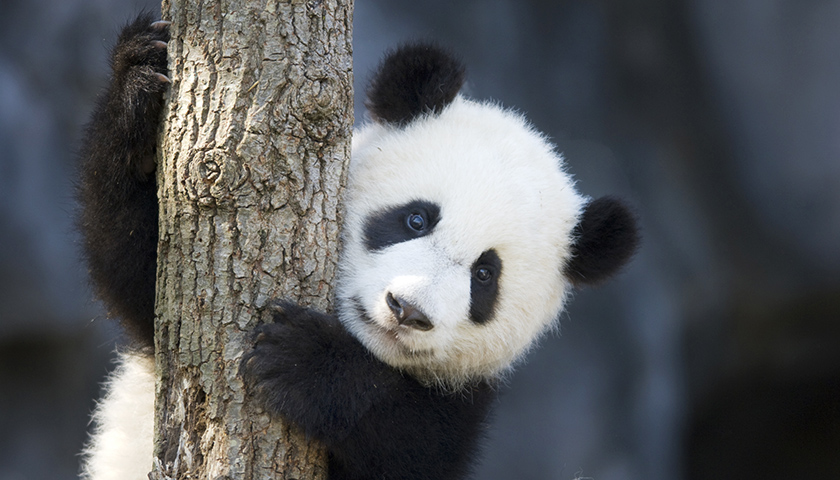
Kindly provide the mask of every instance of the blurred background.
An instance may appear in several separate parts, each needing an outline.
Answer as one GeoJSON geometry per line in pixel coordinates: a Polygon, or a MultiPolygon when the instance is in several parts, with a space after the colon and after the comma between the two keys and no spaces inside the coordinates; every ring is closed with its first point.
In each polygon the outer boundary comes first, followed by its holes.
{"type": "MultiPolygon", "coordinates": [[[[644,231],[643,248],[619,279],[597,289],[579,291],[562,321],[561,335],[549,336],[512,379],[500,402],[475,479],[746,479],[840,479],[840,0],[466,0],[355,0],[355,56],[358,122],[364,118],[359,96],[382,51],[408,38],[435,39],[460,53],[469,67],[468,95],[516,107],[554,140],[586,195],[622,195],[635,205],[644,231]]],[[[90,295],[73,225],[73,178],[80,131],[106,78],[107,52],[121,25],[142,8],[158,11],[157,1],[95,0],[2,0],[0,20],[0,479],[74,479],[90,413],[119,335],[90,295]]]]}

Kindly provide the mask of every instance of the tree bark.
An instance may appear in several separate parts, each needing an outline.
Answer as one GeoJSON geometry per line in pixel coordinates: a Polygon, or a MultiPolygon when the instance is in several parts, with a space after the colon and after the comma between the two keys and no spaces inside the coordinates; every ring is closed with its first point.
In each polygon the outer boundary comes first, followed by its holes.
{"type": "Polygon", "coordinates": [[[172,22],[169,55],[171,86],[158,164],[160,215],[156,309],[156,419],[154,479],[322,479],[326,477],[324,449],[305,440],[296,428],[269,416],[250,401],[237,374],[239,361],[263,307],[271,298],[286,298],[329,311],[338,255],[338,232],[341,221],[340,193],[345,181],[352,123],[352,0],[273,1],[269,0],[163,0],[163,18],[172,22]]]}

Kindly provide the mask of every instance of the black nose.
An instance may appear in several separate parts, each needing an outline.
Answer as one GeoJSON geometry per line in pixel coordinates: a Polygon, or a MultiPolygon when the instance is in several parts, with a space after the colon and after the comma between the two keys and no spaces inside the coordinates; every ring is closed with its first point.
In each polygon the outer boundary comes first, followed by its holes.
{"type": "Polygon", "coordinates": [[[399,297],[393,295],[389,292],[386,296],[386,302],[400,325],[416,329],[422,331],[427,331],[433,329],[433,324],[421,310],[411,303],[399,297]]]}

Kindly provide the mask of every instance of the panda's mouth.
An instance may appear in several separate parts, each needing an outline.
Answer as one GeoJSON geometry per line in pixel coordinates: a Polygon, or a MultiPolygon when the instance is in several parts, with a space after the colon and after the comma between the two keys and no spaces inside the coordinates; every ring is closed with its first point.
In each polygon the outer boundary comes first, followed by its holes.
{"type": "Polygon", "coordinates": [[[408,357],[419,358],[430,357],[434,355],[433,349],[417,349],[413,348],[406,343],[405,339],[401,337],[399,329],[390,329],[382,326],[375,322],[364,307],[360,298],[354,296],[351,300],[353,307],[356,312],[359,319],[372,330],[372,334],[382,340],[386,343],[395,347],[404,355],[408,357]]]}

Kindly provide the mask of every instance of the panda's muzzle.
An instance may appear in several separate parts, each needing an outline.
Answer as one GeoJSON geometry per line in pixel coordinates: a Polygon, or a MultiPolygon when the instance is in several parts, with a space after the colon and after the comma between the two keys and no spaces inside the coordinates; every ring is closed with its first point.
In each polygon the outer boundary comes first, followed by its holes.
{"type": "Polygon", "coordinates": [[[386,301],[397,322],[402,326],[422,331],[426,331],[431,330],[434,326],[428,318],[420,309],[410,302],[388,292],[386,296],[386,301]]]}

